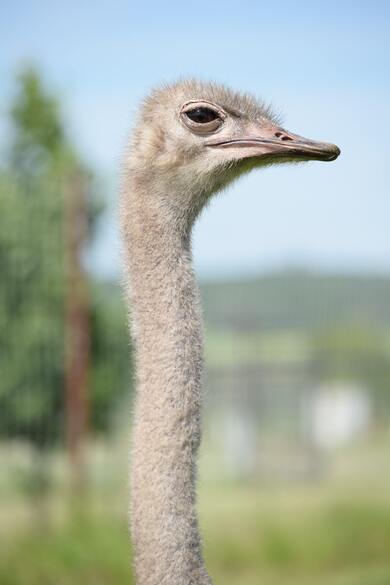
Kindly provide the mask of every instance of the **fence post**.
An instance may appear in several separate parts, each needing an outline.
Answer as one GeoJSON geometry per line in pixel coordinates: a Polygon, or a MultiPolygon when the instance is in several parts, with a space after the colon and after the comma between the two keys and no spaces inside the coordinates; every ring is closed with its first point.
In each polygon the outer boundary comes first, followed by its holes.
{"type": "Polygon", "coordinates": [[[65,222],[65,272],[66,276],[65,299],[65,394],[66,442],[69,455],[71,488],[75,491],[81,491],[85,485],[86,476],[85,445],[88,430],[89,416],[89,399],[88,394],[90,359],[90,306],[87,275],[83,263],[83,256],[88,236],[88,225],[87,176],[80,170],[75,170],[67,177],[66,185],[64,218],[65,222]]]}

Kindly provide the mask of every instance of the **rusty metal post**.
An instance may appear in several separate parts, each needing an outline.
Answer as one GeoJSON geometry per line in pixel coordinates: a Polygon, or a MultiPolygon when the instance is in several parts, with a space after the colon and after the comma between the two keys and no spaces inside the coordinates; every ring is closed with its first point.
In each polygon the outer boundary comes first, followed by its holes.
{"type": "Polygon", "coordinates": [[[81,491],[85,484],[86,475],[85,470],[85,443],[88,431],[89,415],[89,399],[88,394],[90,359],[90,306],[87,274],[82,262],[88,235],[87,177],[82,171],[74,170],[67,178],[64,215],[65,223],[65,257],[66,289],[65,312],[65,394],[66,440],[70,461],[71,484],[74,491],[81,491]]]}

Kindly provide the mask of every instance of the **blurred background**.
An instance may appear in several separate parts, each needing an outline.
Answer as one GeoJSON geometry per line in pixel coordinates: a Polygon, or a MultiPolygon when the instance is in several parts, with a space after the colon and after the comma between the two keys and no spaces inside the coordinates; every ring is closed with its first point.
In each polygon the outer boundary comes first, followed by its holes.
{"type": "Polygon", "coordinates": [[[116,1],[54,3],[4,0],[0,9],[0,584],[4,585],[131,584],[131,555],[127,531],[127,475],[133,377],[132,359],[120,286],[120,247],[115,223],[120,159],[139,101],[154,84],[189,75],[216,80],[264,97],[282,112],[286,128],[312,138],[335,142],[343,155],[331,165],[316,163],[252,173],[215,201],[195,229],[194,254],[203,299],[206,328],[206,384],[205,433],[201,452],[199,503],[207,563],[217,583],[248,585],[389,585],[390,579],[390,199],[388,195],[390,8],[386,0],[309,2],[199,1],[195,4],[116,1]]]}

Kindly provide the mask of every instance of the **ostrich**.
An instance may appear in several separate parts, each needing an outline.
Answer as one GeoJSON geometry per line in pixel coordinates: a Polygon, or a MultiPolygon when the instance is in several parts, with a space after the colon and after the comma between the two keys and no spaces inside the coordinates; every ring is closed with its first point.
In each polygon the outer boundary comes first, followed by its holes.
{"type": "Polygon", "coordinates": [[[211,580],[204,566],[196,509],[196,463],[201,434],[202,331],[199,297],[192,266],[191,249],[191,230],[200,212],[214,194],[251,169],[277,163],[311,160],[333,161],[341,153],[336,145],[305,139],[280,127],[270,108],[248,95],[234,92],[221,85],[188,80],[157,89],[144,101],[128,151],[125,157],[120,209],[122,238],[124,243],[124,280],[126,297],[131,310],[131,330],[136,350],[136,394],[132,442],[131,501],[131,527],[137,585],[211,585],[211,580]]]}

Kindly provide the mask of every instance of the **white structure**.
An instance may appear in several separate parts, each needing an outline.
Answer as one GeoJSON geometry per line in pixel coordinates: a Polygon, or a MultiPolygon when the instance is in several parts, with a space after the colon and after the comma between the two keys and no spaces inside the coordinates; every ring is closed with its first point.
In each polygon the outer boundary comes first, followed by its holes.
{"type": "Polygon", "coordinates": [[[314,441],[319,447],[328,448],[334,448],[342,445],[363,432],[368,428],[371,415],[370,402],[368,392],[362,387],[348,383],[335,383],[321,385],[314,394],[312,406],[312,432],[314,441]]]}

